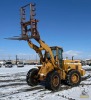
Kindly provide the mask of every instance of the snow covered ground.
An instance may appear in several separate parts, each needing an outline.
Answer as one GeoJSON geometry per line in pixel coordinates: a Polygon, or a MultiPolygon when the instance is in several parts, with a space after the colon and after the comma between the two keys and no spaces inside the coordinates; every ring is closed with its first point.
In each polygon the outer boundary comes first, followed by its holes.
{"type": "MultiPolygon", "coordinates": [[[[54,92],[47,90],[42,86],[38,85],[39,86],[32,87],[28,86],[25,79],[26,79],[26,75],[29,69],[33,68],[34,66],[36,67],[35,65],[31,65],[27,66],[27,65],[21,68],[17,68],[17,66],[13,66],[13,68],[5,68],[4,65],[1,69],[0,67],[0,100],[91,100],[91,70],[87,70],[86,73],[86,74],[83,78],[82,76],[82,81],[80,85],[77,87],[72,87],[65,85],[60,86],[60,90],[58,92],[54,92]],[[82,93],[84,94],[85,92],[85,95],[82,95],[82,93]]],[[[84,69],[91,69],[90,66],[83,66],[84,69]]]]}
{"type": "Polygon", "coordinates": [[[84,68],[82,69],[91,70],[91,66],[87,65],[85,66],[81,66],[84,68]]]}

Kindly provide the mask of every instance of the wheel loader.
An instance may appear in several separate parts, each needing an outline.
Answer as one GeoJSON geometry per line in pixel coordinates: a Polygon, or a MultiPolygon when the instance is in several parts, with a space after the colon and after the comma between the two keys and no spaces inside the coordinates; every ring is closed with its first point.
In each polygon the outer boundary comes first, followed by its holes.
{"type": "Polygon", "coordinates": [[[32,49],[36,51],[37,52],[40,58],[40,63],[41,61],[42,66],[38,66],[37,68],[30,69],[27,74],[26,79],[27,84],[30,86],[35,86],[39,84],[44,85],[46,89],[53,90],[51,91],[55,91],[59,90],[62,81],[64,81],[67,85],[72,86],[78,86],[80,84],[81,80],[81,76],[85,75],[85,70],[83,70],[81,64],[79,60],[67,60],[69,59],[63,60],[63,48],[58,46],[49,47],[40,37],[40,35],[37,29],[37,23],[40,21],[34,18],[36,14],[35,13],[35,3],[31,3],[29,4],[24,6],[20,8],[21,14],[21,31],[22,33],[20,37],[12,38],[9,39],[20,40],[25,40],[32,49]],[[27,17],[26,12],[26,8],[29,7],[30,9],[30,14],[28,22],[26,19],[27,17]],[[39,43],[39,46],[38,46],[32,42],[32,39],[37,40],[35,41],[39,43]],[[42,53],[45,52],[44,54],[42,53]]]}

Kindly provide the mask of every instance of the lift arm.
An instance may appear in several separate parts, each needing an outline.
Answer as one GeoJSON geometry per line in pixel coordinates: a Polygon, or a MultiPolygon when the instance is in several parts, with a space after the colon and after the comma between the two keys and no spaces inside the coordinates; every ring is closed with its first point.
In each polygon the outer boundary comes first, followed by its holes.
{"type": "Polygon", "coordinates": [[[36,52],[36,54],[37,52],[40,58],[40,62],[43,63],[43,56],[41,51],[38,46],[34,45],[30,40],[27,40],[28,44],[30,47],[31,48],[35,50],[36,52]]]}
{"type": "Polygon", "coordinates": [[[40,39],[39,41],[38,39],[38,43],[42,46],[40,48],[34,44],[29,40],[27,40],[28,44],[30,47],[31,48],[35,50],[37,54],[38,52],[40,59],[41,63],[43,63],[43,59],[42,50],[44,50],[48,52],[49,52],[51,59],[51,63],[52,61],[53,66],[55,66],[54,61],[54,57],[52,52],[49,46],[46,44],[40,39]]]}

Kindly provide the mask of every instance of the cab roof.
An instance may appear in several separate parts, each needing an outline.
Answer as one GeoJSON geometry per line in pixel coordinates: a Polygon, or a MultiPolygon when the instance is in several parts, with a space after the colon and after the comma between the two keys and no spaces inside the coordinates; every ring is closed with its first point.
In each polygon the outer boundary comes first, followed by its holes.
{"type": "Polygon", "coordinates": [[[53,49],[54,48],[58,48],[63,50],[63,48],[58,46],[51,46],[53,47],[49,47],[53,49]]]}

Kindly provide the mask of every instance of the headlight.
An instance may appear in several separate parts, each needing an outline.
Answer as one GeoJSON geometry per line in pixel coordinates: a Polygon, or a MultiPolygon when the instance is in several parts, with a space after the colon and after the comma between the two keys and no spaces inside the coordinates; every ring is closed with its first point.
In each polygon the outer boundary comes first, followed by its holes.
{"type": "Polygon", "coordinates": [[[40,76],[45,76],[45,74],[41,73],[40,76]]]}

